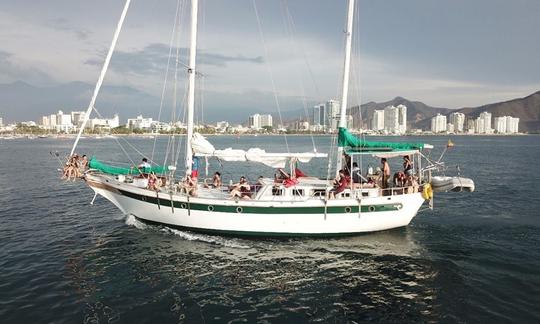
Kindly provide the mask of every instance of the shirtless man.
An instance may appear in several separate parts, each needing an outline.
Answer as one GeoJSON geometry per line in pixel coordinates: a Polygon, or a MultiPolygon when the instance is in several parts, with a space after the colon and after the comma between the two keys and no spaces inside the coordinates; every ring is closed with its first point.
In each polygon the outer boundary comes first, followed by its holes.
{"type": "Polygon", "coordinates": [[[236,198],[236,197],[244,199],[250,199],[251,197],[251,187],[244,176],[241,176],[239,182],[233,185],[230,189],[230,197],[232,198],[236,198]]]}
{"type": "Polygon", "coordinates": [[[388,163],[386,158],[382,158],[381,161],[382,167],[381,165],[382,173],[382,183],[381,187],[384,189],[387,188],[389,179],[391,174],[391,171],[388,163]]]}

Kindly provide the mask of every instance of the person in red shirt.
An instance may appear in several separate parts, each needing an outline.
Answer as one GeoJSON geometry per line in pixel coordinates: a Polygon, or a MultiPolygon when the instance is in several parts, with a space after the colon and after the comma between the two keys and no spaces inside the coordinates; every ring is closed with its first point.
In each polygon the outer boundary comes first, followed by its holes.
{"type": "Polygon", "coordinates": [[[347,170],[341,170],[340,169],[338,178],[335,180],[334,187],[330,192],[330,198],[334,199],[336,195],[342,192],[348,187],[350,186],[350,177],[346,171],[347,170]]]}

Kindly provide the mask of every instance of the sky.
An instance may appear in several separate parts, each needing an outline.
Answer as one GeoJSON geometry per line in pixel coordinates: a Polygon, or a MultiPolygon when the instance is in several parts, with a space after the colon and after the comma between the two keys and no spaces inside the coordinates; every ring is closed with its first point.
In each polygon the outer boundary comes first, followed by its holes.
{"type": "MultiPolygon", "coordinates": [[[[447,1],[425,0],[361,0],[357,2],[354,36],[350,103],[381,102],[400,96],[438,107],[453,108],[469,107],[526,96],[540,89],[540,25],[537,21],[540,11],[540,0],[457,0],[447,1]]],[[[201,0],[199,18],[198,71],[204,76],[198,83],[198,105],[204,107],[205,119],[216,120],[224,118],[241,119],[253,112],[273,112],[277,110],[296,110],[332,98],[339,98],[342,73],[346,0],[201,0]],[[255,6],[262,25],[260,33],[255,6]]],[[[80,82],[94,86],[124,3],[120,0],[77,1],[73,0],[0,0],[0,85],[21,81],[35,87],[62,89],[65,84],[80,82]]],[[[152,98],[144,109],[138,108],[138,112],[159,109],[177,3],[180,7],[179,42],[181,62],[187,63],[189,0],[133,0],[104,84],[105,87],[129,88],[152,98]]],[[[12,102],[0,102],[0,116],[16,116],[12,102]]],[[[171,72],[163,106],[172,105],[171,72]]],[[[91,91],[87,91],[79,97],[83,109],[90,100],[91,91]]],[[[117,91],[118,100],[132,93],[117,91]]],[[[185,69],[181,69],[178,78],[184,83],[185,69]]],[[[111,109],[105,99],[101,104],[104,110],[111,109]]],[[[29,109],[39,115],[41,106],[29,109]]]]}

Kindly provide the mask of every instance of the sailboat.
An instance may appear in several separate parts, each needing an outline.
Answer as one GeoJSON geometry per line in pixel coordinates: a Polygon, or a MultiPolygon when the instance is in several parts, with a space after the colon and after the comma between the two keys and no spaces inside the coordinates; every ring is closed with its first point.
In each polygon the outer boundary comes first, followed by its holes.
{"type": "MultiPolygon", "coordinates": [[[[231,197],[228,187],[207,188],[201,183],[186,185],[174,177],[176,166],[149,166],[124,168],[108,165],[94,158],[90,159],[89,170],[84,173],[85,182],[94,192],[113,203],[123,214],[135,216],[138,220],[151,224],[158,224],[179,229],[206,233],[269,237],[280,236],[336,236],[386,230],[408,225],[424,203],[433,198],[428,176],[421,167],[423,151],[434,146],[421,143],[404,143],[374,142],[353,136],[346,127],[346,116],[354,9],[355,0],[349,0],[348,8],[344,67],[336,162],[336,170],[346,169],[363,156],[386,158],[409,156],[415,162],[414,184],[385,188],[387,184],[357,183],[348,182],[347,187],[337,191],[331,179],[296,176],[294,167],[298,162],[309,163],[312,159],[328,158],[328,154],[315,152],[267,152],[259,147],[246,150],[230,149],[217,149],[205,138],[194,130],[194,117],[198,0],[191,0],[191,21],[189,62],[187,69],[189,86],[187,96],[187,128],[183,179],[191,179],[194,174],[192,168],[194,159],[218,159],[224,161],[241,161],[260,164],[283,170],[288,165],[289,169],[281,179],[263,178],[259,180],[256,190],[248,192],[249,199],[243,199],[244,195],[231,197]],[[166,183],[156,188],[150,177],[156,174],[166,183]]],[[[130,2],[127,0],[83,123],[71,151],[73,155],[102,83],[130,2]]]]}

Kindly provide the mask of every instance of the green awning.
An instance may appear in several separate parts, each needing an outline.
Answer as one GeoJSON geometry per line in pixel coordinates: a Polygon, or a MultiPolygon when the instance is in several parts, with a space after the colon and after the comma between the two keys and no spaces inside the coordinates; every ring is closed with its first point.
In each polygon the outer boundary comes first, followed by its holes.
{"type": "Polygon", "coordinates": [[[124,167],[120,167],[108,165],[98,160],[94,157],[92,157],[89,162],[89,169],[96,169],[100,171],[108,174],[117,175],[127,175],[132,174],[136,175],[142,173],[149,173],[153,172],[157,174],[164,174],[168,171],[167,167],[163,166],[153,166],[149,168],[142,168],[138,169],[136,165],[128,168],[124,167]]]}
{"type": "Polygon", "coordinates": [[[348,147],[355,151],[374,152],[391,152],[395,151],[418,150],[424,149],[425,144],[419,143],[407,143],[387,142],[383,142],[367,141],[359,138],[350,133],[346,128],[339,128],[338,141],[338,146],[343,147],[348,147]]]}

